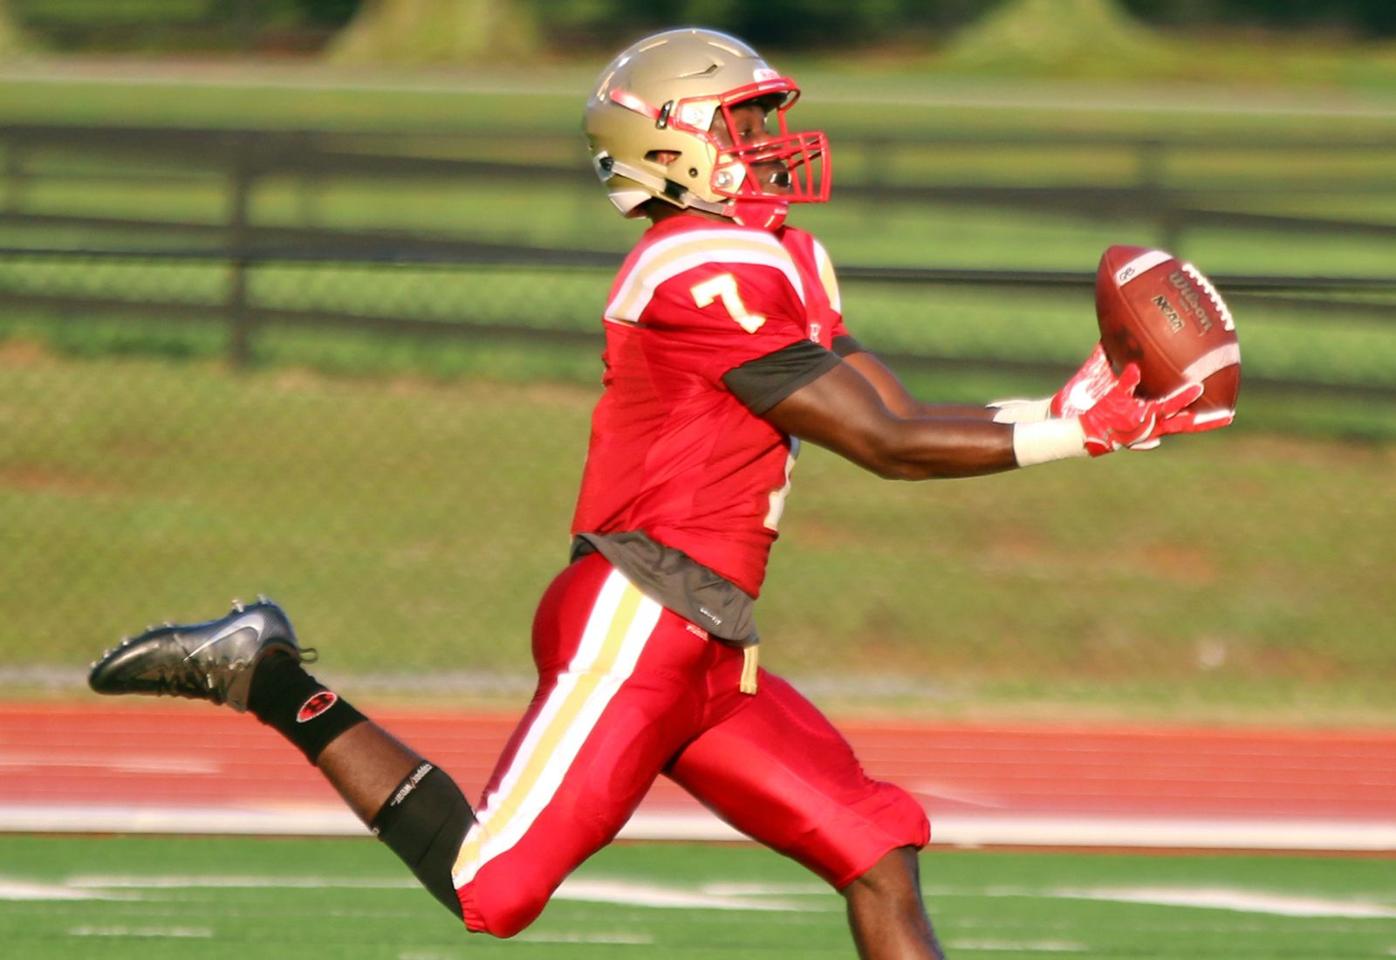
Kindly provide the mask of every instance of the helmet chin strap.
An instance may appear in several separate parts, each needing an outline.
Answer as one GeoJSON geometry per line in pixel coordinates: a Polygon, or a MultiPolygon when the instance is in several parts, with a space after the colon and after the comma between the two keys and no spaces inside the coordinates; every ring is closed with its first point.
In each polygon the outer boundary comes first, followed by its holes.
{"type": "Polygon", "coordinates": [[[722,202],[708,201],[687,190],[675,194],[670,192],[673,182],[620,161],[611,160],[606,167],[606,174],[623,176],[646,187],[681,207],[696,209],[730,219],[741,225],[771,231],[778,229],[785,222],[789,206],[788,202],[778,197],[745,197],[732,199],[722,202]]]}
{"type": "Polygon", "coordinates": [[[741,225],[772,231],[779,229],[783,224],[788,214],[789,203],[779,198],[741,198],[729,202],[725,207],[732,212],[723,213],[741,225]]]}

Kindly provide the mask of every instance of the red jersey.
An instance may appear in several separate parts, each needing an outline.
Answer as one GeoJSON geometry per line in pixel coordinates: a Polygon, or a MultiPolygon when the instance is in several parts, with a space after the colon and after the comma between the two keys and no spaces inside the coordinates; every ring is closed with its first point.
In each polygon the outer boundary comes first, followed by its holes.
{"type": "Polygon", "coordinates": [[[810,234],[786,226],[774,232],[688,215],[666,219],[648,229],[618,272],[603,316],[606,335],[604,393],[594,412],[589,450],[572,528],[573,534],[639,531],[717,573],[754,598],[759,593],[799,444],[750,410],[724,383],[723,376],[740,365],[807,339],[829,349],[835,336],[845,335],[832,265],[822,246],[810,234]]]}

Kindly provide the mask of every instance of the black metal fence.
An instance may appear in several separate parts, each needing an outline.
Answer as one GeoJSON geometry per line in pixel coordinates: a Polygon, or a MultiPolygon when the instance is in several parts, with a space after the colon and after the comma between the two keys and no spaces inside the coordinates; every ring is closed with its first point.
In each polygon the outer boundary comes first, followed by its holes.
{"type": "Polygon", "coordinates": [[[8,0],[8,12],[13,21],[47,48],[63,51],[167,51],[185,53],[192,51],[295,52],[317,50],[326,44],[347,17],[319,17],[299,4],[264,0],[158,0],[154,3],[113,3],[100,0],[8,0]]]}
{"type": "MultiPolygon", "coordinates": [[[[338,326],[382,334],[591,345],[597,304],[522,288],[512,311],[482,310],[479,284],[458,295],[426,281],[393,297],[377,296],[385,277],[450,273],[478,280],[482,271],[547,273],[556,279],[578,271],[615,269],[625,246],[619,235],[596,242],[591,224],[602,211],[585,205],[576,226],[548,245],[503,235],[477,200],[468,219],[442,226],[393,211],[394,189],[432,191],[469,183],[488,193],[556,191],[538,218],[558,217],[558,196],[596,197],[597,189],[575,137],[508,138],[514,155],[529,155],[531,163],[499,160],[499,134],[415,134],[10,125],[1,127],[0,306],[16,311],[170,319],[226,325],[226,353],[235,364],[251,359],[259,329],[338,326]],[[357,285],[357,300],[273,294],[257,279],[290,270],[307,286],[357,285]],[[148,278],[162,273],[190,278],[197,296],[148,278]],[[262,199],[279,190],[283,203],[269,215],[262,199]],[[346,183],[363,192],[348,199],[334,195],[346,183]],[[559,296],[576,308],[559,312],[559,296]]],[[[1092,138],[1086,145],[1096,157],[1116,151],[1120,169],[1109,183],[1047,170],[1051,183],[997,182],[938,162],[945,151],[1068,151],[1082,148],[1080,138],[1036,137],[1020,141],[949,136],[931,139],[881,139],[846,145],[839,202],[871,212],[918,203],[930,209],[1025,210],[1042,216],[1142,224],[1161,244],[1181,252],[1193,233],[1218,229],[1322,243],[1324,237],[1396,246],[1396,223],[1358,217],[1291,213],[1285,204],[1307,188],[1331,199],[1390,195],[1396,186],[1368,161],[1391,153],[1396,143],[1372,139],[1339,144],[1092,138]],[[1301,166],[1279,177],[1235,179],[1237,154],[1337,157],[1348,174],[1335,180],[1301,166]],[[1198,169],[1197,157],[1209,150],[1231,162],[1198,169]]],[[[1304,323],[1396,329],[1396,271],[1378,276],[1219,274],[1213,277],[1245,315],[1303,315],[1304,323]]],[[[1085,271],[854,265],[840,267],[842,282],[851,288],[996,291],[1010,297],[1020,293],[1087,296],[1093,277],[1085,271]]],[[[900,337],[884,346],[906,365],[1056,375],[1075,346],[1059,357],[1008,339],[950,351],[900,337]]],[[[1248,371],[1248,388],[1384,398],[1396,396],[1396,378],[1279,364],[1269,370],[1264,360],[1248,371]]]]}
{"type": "MultiPolygon", "coordinates": [[[[598,310],[633,227],[610,217],[573,140],[539,140],[527,165],[490,157],[492,138],[9,126],[0,130],[0,513],[1,686],[53,677],[72,685],[98,647],[150,619],[209,616],[232,594],[272,593],[290,607],[308,641],[333,647],[327,668],[421,692],[423,673],[451,690],[517,696],[527,680],[527,627],[536,595],[561,562],[599,365],[598,310]],[[474,192],[440,216],[460,182],[474,192]],[[541,239],[526,232],[538,220],[554,231],[541,239]]],[[[1389,711],[1389,605],[1379,601],[1391,526],[1383,460],[1354,455],[1340,472],[1285,456],[1266,459],[1263,438],[1255,456],[1229,457],[1230,444],[1197,442],[1139,468],[1124,463],[1086,485],[1071,468],[912,496],[813,455],[803,458],[788,532],[799,547],[780,554],[762,613],[775,667],[824,679],[832,690],[920,704],[1084,700],[1127,713],[1135,702],[1200,704],[1224,715],[1232,702],[1319,720],[1389,711]],[[1206,484],[1210,496],[1177,502],[1158,493],[1206,484]]],[[[968,376],[979,400],[1029,384],[1055,386],[1089,345],[1092,274],[1080,269],[1026,269],[1005,265],[977,268],[845,263],[839,271],[858,334],[904,371],[928,373],[939,387],[968,376]]],[[[1243,326],[1247,398],[1259,392],[1382,414],[1396,396],[1396,276],[1274,276],[1260,270],[1217,275],[1243,326]]],[[[936,167],[939,183],[915,180],[925,145],[868,146],[868,158],[907,150],[891,163],[849,162],[840,201],[866,213],[870,241],[889,201],[1079,217],[1133,218],[1186,244],[1208,235],[1207,210],[1239,231],[1363,244],[1388,242],[1381,222],[1266,208],[1267,184],[1239,194],[1221,178],[1185,191],[1162,173],[1160,183],[975,184],[936,167]]],[[[1353,179],[1354,196],[1381,185],[1353,179]]]]}

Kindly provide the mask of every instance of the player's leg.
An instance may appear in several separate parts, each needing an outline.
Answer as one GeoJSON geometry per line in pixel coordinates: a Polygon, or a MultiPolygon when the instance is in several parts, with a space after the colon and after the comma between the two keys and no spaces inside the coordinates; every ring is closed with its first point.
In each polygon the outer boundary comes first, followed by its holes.
{"type": "Polygon", "coordinates": [[[277,605],[264,601],[234,610],[219,620],[183,626],[170,625],[150,630],[124,642],[93,665],[89,681],[96,692],[111,694],[179,695],[228,705],[254,715],[283,734],[321,771],[365,824],[410,867],[425,887],[445,906],[461,917],[449,867],[474,815],[454,781],[306,673],[301,664],[305,658],[287,618],[277,605]]]}
{"type": "Polygon", "coordinates": [[[925,908],[919,882],[918,849],[912,845],[892,850],[841,891],[845,897],[850,927],[860,957],[869,960],[873,958],[931,958],[943,960],[944,956],[925,908]]]}
{"type": "Polygon", "coordinates": [[[479,804],[478,821],[466,837],[455,865],[455,880],[469,928],[509,937],[534,920],[567,874],[618,833],[671,756],[695,733],[702,718],[703,676],[714,646],[690,632],[685,622],[643,595],[598,554],[573,563],[545,593],[534,623],[534,654],[540,677],[539,688],[500,760],[479,804]]]}
{"type": "MultiPolygon", "coordinates": [[[[762,671],[757,692],[689,743],[665,773],[738,829],[810,868],[845,895],[850,923],[860,956],[873,960],[888,958],[940,958],[942,954],[921,900],[915,852],[929,841],[929,826],[921,806],[899,787],[867,778],[847,741],[814,706],[781,678],[762,671]]],[[[740,669],[740,655],[731,650],[730,673],[740,669]]]]}

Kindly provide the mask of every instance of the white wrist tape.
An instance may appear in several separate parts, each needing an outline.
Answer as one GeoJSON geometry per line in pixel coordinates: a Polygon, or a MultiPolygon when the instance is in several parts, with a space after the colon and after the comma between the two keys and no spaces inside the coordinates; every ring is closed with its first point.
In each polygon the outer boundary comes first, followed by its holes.
{"type": "Polygon", "coordinates": [[[992,421],[1002,423],[1015,423],[1036,422],[1048,419],[1050,415],[1050,399],[1014,399],[997,400],[986,405],[996,410],[992,421]]]}
{"type": "Polygon", "coordinates": [[[1087,451],[1084,444],[1084,433],[1078,417],[1062,419],[1050,419],[1036,422],[1014,424],[1013,442],[1015,458],[1019,467],[1025,467],[1055,460],[1087,456],[1087,451]]]}

